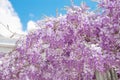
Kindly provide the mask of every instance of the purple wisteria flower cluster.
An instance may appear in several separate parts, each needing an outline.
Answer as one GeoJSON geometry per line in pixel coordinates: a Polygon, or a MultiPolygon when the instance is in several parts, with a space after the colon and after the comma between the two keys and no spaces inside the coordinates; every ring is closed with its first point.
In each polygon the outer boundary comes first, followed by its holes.
{"type": "Polygon", "coordinates": [[[96,12],[92,11],[89,10],[89,7],[83,3],[80,7],[78,6],[73,5],[72,7],[67,8],[67,14],[65,15],[54,18],[48,17],[50,18],[47,18],[42,21],[38,21],[37,23],[40,27],[38,29],[34,31],[29,33],[24,39],[20,40],[18,44],[15,49],[11,52],[7,54],[3,55],[0,56],[0,80],[94,80],[95,78],[95,71],[98,71],[103,73],[107,70],[112,69],[110,68],[115,68],[118,73],[120,73],[120,0],[99,0],[98,3],[98,7],[100,10],[100,12],[96,12]]]}

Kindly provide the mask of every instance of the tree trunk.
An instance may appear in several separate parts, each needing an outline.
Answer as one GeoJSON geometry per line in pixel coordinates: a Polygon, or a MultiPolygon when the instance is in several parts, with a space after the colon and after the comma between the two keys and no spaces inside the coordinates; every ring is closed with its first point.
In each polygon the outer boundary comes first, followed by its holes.
{"type": "Polygon", "coordinates": [[[118,80],[118,76],[115,70],[113,68],[107,71],[105,72],[107,73],[102,73],[98,71],[95,72],[96,78],[96,80],[118,80]]]}

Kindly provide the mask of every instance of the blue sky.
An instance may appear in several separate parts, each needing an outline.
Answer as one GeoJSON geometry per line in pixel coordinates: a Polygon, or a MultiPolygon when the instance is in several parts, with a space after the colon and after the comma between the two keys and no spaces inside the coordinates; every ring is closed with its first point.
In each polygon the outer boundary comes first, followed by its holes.
{"type": "MultiPolygon", "coordinates": [[[[71,1],[69,0],[9,0],[11,3],[15,11],[18,15],[19,16],[23,26],[23,30],[26,30],[27,24],[29,20],[37,21],[38,20],[43,18],[45,16],[43,15],[50,16],[55,16],[56,14],[56,9],[58,9],[58,12],[64,14],[65,14],[66,11],[64,9],[65,6],[69,6],[71,5],[71,1]]],[[[79,5],[80,5],[81,1],[85,1],[87,4],[87,5],[91,7],[91,9],[95,9],[96,5],[96,3],[91,1],[92,0],[74,0],[74,4],[79,5]]]]}

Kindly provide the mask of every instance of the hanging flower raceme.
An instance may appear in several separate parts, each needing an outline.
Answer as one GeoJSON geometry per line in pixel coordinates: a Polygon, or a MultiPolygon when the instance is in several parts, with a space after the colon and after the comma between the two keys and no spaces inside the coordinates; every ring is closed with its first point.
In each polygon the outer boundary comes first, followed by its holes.
{"type": "Polygon", "coordinates": [[[120,63],[120,26],[119,15],[119,11],[115,11],[118,13],[115,13],[114,9],[119,9],[120,5],[119,0],[113,1],[114,3],[112,3],[112,0],[108,0],[108,3],[102,2],[104,4],[100,4],[103,11],[103,13],[97,14],[91,11],[89,11],[88,7],[84,4],[82,4],[82,7],[74,6],[70,8],[68,8],[68,11],[66,15],[55,18],[48,18],[42,21],[38,21],[39,28],[33,32],[30,32],[24,39],[20,40],[20,41],[14,51],[11,52],[0,56],[0,80],[92,80],[95,78],[94,76],[95,71],[99,71],[104,73],[107,69],[109,69],[113,67],[117,69],[118,72],[120,72],[120,67],[119,69],[120,63]],[[113,9],[112,13],[107,11],[110,10],[113,9]],[[112,4],[112,7],[108,6],[112,4]],[[114,7],[118,7],[119,8],[114,8],[114,7]],[[113,4],[117,3],[117,5],[113,4]]]}

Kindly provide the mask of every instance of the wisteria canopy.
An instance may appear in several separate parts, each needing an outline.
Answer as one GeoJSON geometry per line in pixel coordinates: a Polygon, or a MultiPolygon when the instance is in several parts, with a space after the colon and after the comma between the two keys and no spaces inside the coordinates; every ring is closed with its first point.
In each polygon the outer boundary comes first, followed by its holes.
{"type": "Polygon", "coordinates": [[[77,6],[73,5],[72,6],[67,8],[67,12],[66,15],[62,15],[57,17],[48,17],[41,21],[41,20],[37,22],[39,28],[31,32],[25,37],[22,39],[20,39],[16,45],[15,49],[11,52],[0,56],[0,80],[94,80],[95,78],[95,71],[99,71],[99,72],[103,73],[112,68],[115,68],[116,72],[120,74],[120,0],[98,0],[98,6],[96,11],[91,11],[89,7],[84,3],[81,4],[81,6],[77,6]]]}

